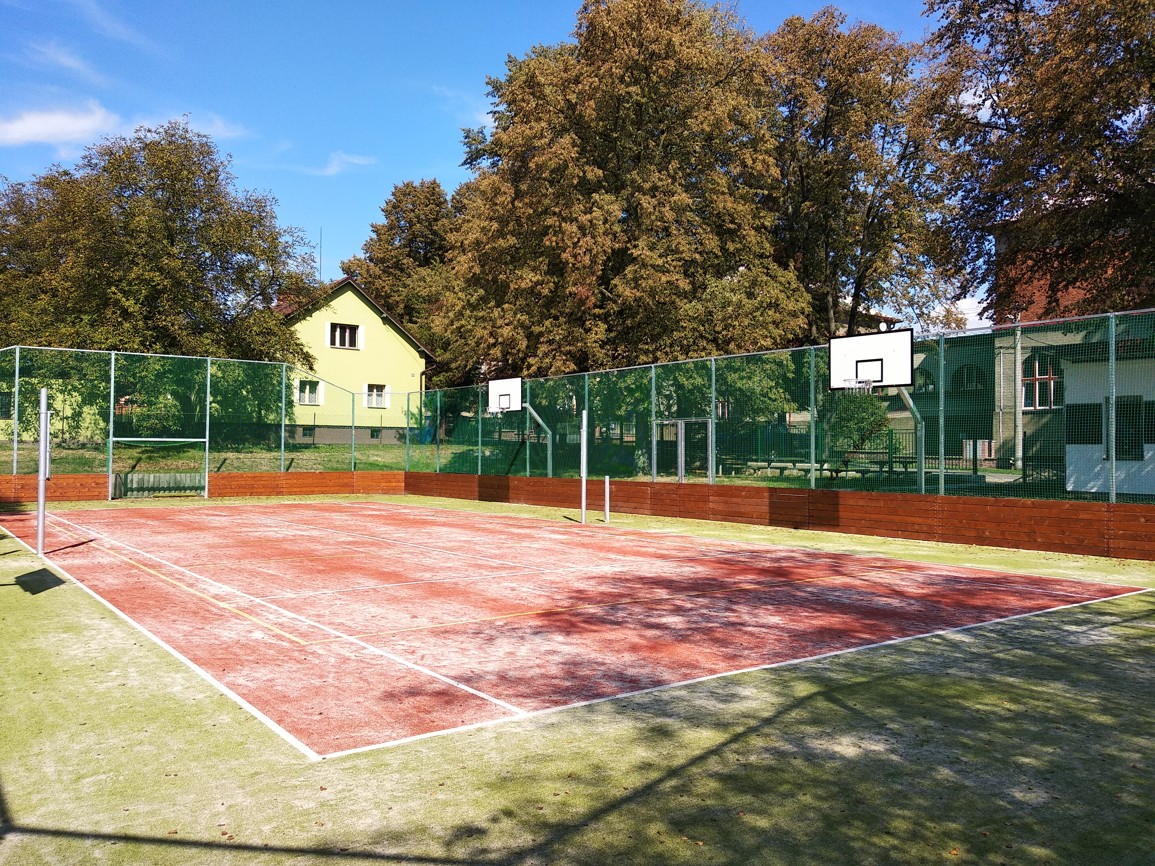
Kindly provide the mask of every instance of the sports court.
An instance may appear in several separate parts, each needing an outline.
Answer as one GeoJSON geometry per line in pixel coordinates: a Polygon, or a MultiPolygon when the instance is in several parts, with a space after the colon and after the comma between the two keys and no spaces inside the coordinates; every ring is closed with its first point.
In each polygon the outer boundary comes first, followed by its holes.
{"type": "MultiPolygon", "coordinates": [[[[440,732],[893,641],[1129,594],[1132,587],[697,538],[666,533],[367,501],[322,502],[68,511],[48,515],[45,552],[51,561],[241,702],[309,757],[330,756],[440,732]]],[[[27,542],[35,534],[34,515],[3,516],[4,527],[27,542]]]]}

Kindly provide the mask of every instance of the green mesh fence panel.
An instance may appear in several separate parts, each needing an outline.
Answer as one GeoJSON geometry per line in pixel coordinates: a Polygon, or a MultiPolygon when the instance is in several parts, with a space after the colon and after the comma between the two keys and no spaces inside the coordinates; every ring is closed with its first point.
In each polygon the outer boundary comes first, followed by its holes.
{"type": "Polygon", "coordinates": [[[576,477],[580,470],[580,414],[589,409],[589,476],[993,496],[1148,502],[1155,496],[1155,312],[1140,312],[1001,328],[915,340],[913,385],[860,392],[828,389],[828,351],[819,347],[524,380],[522,410],[489,414],[486,388],[475,386],[407,394],[355,393],[288,366],[268,363],[21,347],[0,350],[0,459],[12,474],[35,473],[39,388],[49,388],[55,473],[112,473],[121,496],[204,491],[205,472],[337,471],[389,469],[507,476],[576,477]]]}
{"type": "Polygon", "coordinates": [[[109,385],[109,358],[108,354],[22,347],[6,351],[6,372],[13,376],[6,381],[5,393],[10,395],[6,405],[6,431],[10,445],[11,473],[28,474],[37,472],[37,444],[40,388],[48,388],[51,414],[50,430],[54,473],[105,472],[108,425],[109,385]]]}
{"type": "Polygon", "coordinates": [[[209,439],[209,472],[259,472],[282,470],[284,436],[295,421],[296,407],[290,392],[291,381],[286,367],[281,364],[214,359],[211,363],[211,389],[209,439]]]}
{"type": "Polygon", "coordinates": [[[643,367],[589,374],[588,381],[590,422],[589,467],[588,472],[591,477],[609,476],[615,478],[650,480],[653,435],[651,403],[653,368],[643,367]]]}
{"type": "Polygon", "coordinates": [[[951,494],[966,495],[1149,501],[1155,494],[1155,313],[1141,312],[921,338],[914,342],[914,379],[910,388],[876,388],[867,393],[830,388],[826,347],[700,360],[524,382],[523,400],[535,410],[490,417],[480,410],[486,394],[460,389],[411,396],[421,408],[409,429],[409,468],[468,473],[574,476],[580,471],[578,433],[582,408],[590,409],[589,476],[951,494]]]}

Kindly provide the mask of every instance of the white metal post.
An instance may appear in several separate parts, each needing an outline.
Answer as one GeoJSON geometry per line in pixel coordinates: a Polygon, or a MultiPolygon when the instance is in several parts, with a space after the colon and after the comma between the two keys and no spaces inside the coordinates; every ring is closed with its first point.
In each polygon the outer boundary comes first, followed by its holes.
{"type": "Polygon", "coordinates": [[[16,475],[18,471],[19,416],[20,390],[20,374],[21,368],[20,349],[18,345],[15,349],[15,361],[13,403],[13,435],[12,458],[12,475],[16,475]]]}
{"type": "Polygon", "coordinates": [[[209,450],[211,415],[211,388],[212,358],[207,358],[206,363],[206,391],[204,437],[204,479],[203,498],[209,498],[209,465],[210,455],[209,450]]]}
{"type": "Polygon", "coordinates": [[[36,551],[39,556],[44,554],[44,535],[46,515],[46,482],[50,476],[50,414],[48,408],[48,388],[41,388],[40,394],[39,442],[36,542],[36,551]]]}
{"type": "Polygon", "coordinates": [[[581,523],[585,524],[587,520],[587,479],[588,467],[587,462],[588,458],[587,443],[588,409],[583,409],[581,415],[580,434],[580,472],[581,494],[581,523]]]}

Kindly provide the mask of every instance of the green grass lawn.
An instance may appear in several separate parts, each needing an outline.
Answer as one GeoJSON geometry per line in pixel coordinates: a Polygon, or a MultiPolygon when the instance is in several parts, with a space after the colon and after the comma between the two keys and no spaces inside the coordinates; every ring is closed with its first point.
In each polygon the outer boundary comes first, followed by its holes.
{"type": "MultiPolygon", "coordinates": [[[[1155,838],[1155,592],[760,672],[750,673],[311,763],[244,710],[77,586],[58,578],[12,540],[0,537],[0,864],[345,864],[916,864],[1151,864],[1155,838]]],[[[975,565],[1155,587],[1155,564],[614,515],[622,526],[975,565]]],[[[453,506],[573,520],[573,512],[454,501],[453,506]]]]}

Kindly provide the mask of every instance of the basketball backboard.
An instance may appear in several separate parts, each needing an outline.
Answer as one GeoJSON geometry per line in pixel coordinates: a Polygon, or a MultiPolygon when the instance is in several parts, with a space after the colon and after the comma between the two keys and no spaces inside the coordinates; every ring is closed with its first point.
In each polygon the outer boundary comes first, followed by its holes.
{"type": "Polygon", "coordinates": [[[522,409],[522,379],[518,377],[490,381],[488,387],[488,410],[492,415],[508,411],[518,411],[522,409]]]}
{"type": "Polygon", "coordinates": [[[913,332],[909,329],[831,338],[829,342],[829,390],[845,390],[849,382],[871,381],[873,387],[910,387],[913,383],[913,332]]]}

